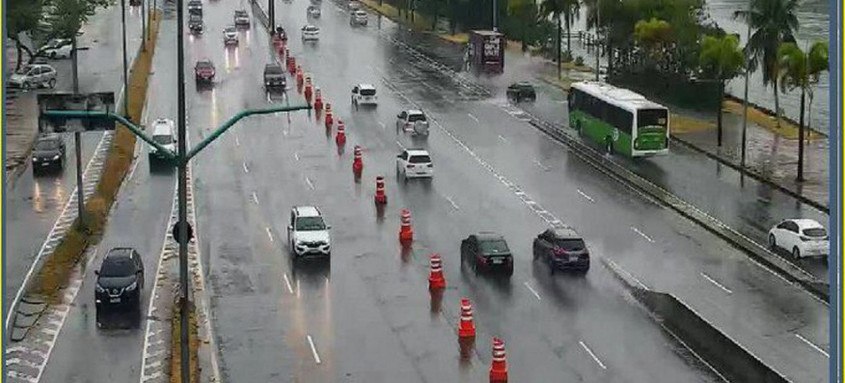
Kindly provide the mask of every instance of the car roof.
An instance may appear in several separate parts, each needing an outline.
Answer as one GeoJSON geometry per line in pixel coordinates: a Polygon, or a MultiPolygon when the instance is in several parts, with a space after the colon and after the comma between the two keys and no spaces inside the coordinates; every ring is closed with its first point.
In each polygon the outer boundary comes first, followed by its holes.
{"type": "Polygon", "coordinates": [[[224,28],[224,31],[236,31],[236,27],[232,26],[228,26],[224,28]]]}
{"type": "Polygon", "coordinates": [[[161,118],[154,121],[154,128],[153,135],[158,135],[165,134],[169,135],[172,134],[175,123],[172,120],[161,118]]]}
{"type": "Polygon", "coordinates": [[[213,65],[213,62],[209,59],[201,59],[203,60],[198,60],[196,64],[199,65],[213,65]]]}
{"type": "Polygon", "coordinates": [[[317,207],[311,206],[296,206],[292,209],[295,211],[296,216],[301,217],[317,217],[321,216],[321,213],[317,207]]]}
{"type": "Polygon", "coordinates": [[[411,114],[424,114],[421,110],[415,109],[411,109],[406,111],[408,112],[406,113],[411,114]]]}
{"type": "Polygon", "coordinates": [[[504,237],[500,234],[495,232],[489,231],[481,231],[477,233],[476,234],[477,239],[482,240],[504,240],[504,237]]]}
{"type": "Polygon", "coordinates": [[[511,87],[532,87],[534,86],[530,83],[525,81],[522,81],[518,82],[511,84],[511,87]]]}
{"type": "Polygon", "coordinates": [[[810,219],[791,219],[787,221],[792,221],[798,225],[800,229],[817,228],[825,228],[821,224],[814,220],[810,219]]]}
{"type": "Polygon", "coordinates": [[[406,151],[409,155],[410,156],[429,156],[429,152],[423,149],[406,149],[406,151]]]}
{"type": "Polygon", "coordinates": [[[581,237],[573,228],[566,226],[560,226],[562,227],[557,227],[549,229],[555,238],[562,239],[581,239],[581,237]]]}
{"type": "Polygon", "coordinates": [[[363,83],[361,84],[360,84],[357,86],[361,89],[370,89],[375,90],[375,86],[371,84],[363,83]]]}
{"type": "Polygon", "coordinates": [[[110,249],[106,255],[105,259],[124,258],[128,258],[133,253],[134,249],[130,247],[116,247],[111,249],[110,249]]]}
{"type": "Polygon", "coordinates": [[[53,133],[47,133],[49,134],[44,134],[38,137],[38,141],[46,141],[61,140],[61,136],[59,134],[53,133]]]}
{"type": "Polygon", "coordinates": [[[247,13],[247,11],[245,10],[235,10],[235,14],[240,15],[246,15],[247,13]]]}

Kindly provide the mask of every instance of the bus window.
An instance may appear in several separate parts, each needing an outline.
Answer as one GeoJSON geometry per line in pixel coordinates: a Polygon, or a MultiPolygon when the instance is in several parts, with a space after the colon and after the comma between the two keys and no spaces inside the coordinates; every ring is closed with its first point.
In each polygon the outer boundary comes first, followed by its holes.
{"type": "Polygon", "coordinates": [[[638,111],[638,115],[637,122],[638,127],[647,127],[654,126],[666,128],[667,124],[667,110],[663,109],[644,109],[638,111]]]}

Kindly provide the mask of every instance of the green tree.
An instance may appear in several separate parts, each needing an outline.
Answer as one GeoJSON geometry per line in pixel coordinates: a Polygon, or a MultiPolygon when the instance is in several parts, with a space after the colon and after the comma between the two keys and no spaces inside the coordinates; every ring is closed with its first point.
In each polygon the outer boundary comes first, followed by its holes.
{"type": "Polygon", "coordinates": [[[43,19],[43,6],[44,4],[42,0],[8,0],[7,3],[6,25],[9,38],[15,42],[18,58],[15,70],[19,69],[23,61],[23,51],[26,51],[29,56],[33,56],[32,50],[20,40],[25,36],[31,37],[38,34],[40,28],[40,24],[43,19]]]}
{"type": "Polygon", "coordinates": [[[653,17],[651,20],[641,20],[636,23],[634,27],[634,40],[645,50],[650,62],[656,62],[664,58],[664,53],[669,45],[673,40],[673,31],[671,26],[668,22],[653,17]]]}
{"type": "Polygon", "coordinates": [[[801,93],[800,100],[799,125],[799,154],[797,174],[797,181],[803,181],[804,116],[805,104],[805,96],[812,93],[814,87],[817,83],[821,73],[828,70],[828,47],[826,42],[817,42],[805,53],[794,43],[782,43],[777,51],[781,87],[781,91],[800,89],[801,93]]]}
{"type": "Polygon", "coordinates": [[[517,31],[521,38],[523,52],[527,51],[529,43],[529,36],[533,26],[536,23],[538,15],[538,11],[535,0],[508,0],[507,5],[507,14],[514,19],[517,31]]]}
{"type": "Polygon", "coordinates": [[[714,36],[706,35],[701,42],[702,47],[700,53],[700,63],[702,70],[706,77],[719,81],[719,93],[717,113],[717,140],[718,146],[722,146],[722,117],[723,113],[722,106],[724,98],[724,93],[727,82],[741,73],[745,64],[745,59],[742,51],[739,47],[739,38],[735,35],[714,36]]]}
{"type": "Polygon", "coordinates": [[[556,21],[557,28],[556,37],[556,51],[558,74],[560,78],[561,70],[561,58],[562,32],[561,23],[566,22],[568,44],[567,42],[567,48],[571,53],[571,47],[569,41],[570,26],[573,21],[575,16],[580,8],[579,0],[544,0],[540,6],[540,13],[545,17],[552,16],[556,21]]]}
{"type": "Polygon", "coordinates": [[[751,68],[755,69],[762,64],[763,83],[767,86],[772,85],[774,94],[777,127],[780,127],[780,109],[778,91],[779,71],[781,67],[778,63],[778,49],[783,42],[794,42],[794,35],[799,26],[796,14],[799,0],[751,0],[749,10],[742,10],[734,12],[734,17],[743,19],[753,31],[746,45],[746,54],[749,58],[751,68]]]}

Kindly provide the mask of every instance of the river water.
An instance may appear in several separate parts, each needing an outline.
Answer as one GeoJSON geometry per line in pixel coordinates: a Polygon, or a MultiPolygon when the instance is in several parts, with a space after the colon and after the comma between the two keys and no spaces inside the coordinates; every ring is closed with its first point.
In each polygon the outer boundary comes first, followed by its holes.
{"type": "MultiPolygon", "coordinates": [[[[796,38],[800,47],[805,50],[815,41],[829,41],[829,0],[799,0],[798,16],[799,28],[796,32],[796,38]]],[[[727,32],[739,34],[743,47],[747,39],[747,25],[741,20],[732,18],[734,11],[748,8],[748,0],[706,0],[706,8],[712,20],[727,32]]],[[[805,121],[810,123],[810,128],[829,134],[829,120],[830,102],[828,73],[824,73],[815,89],[813,103],[809,113],[805,111],[805,121]]],[[[757,70],[749,78],[749,101],[774,111],[774,97],[772,87],[763,85],[761,71],[757,70]]],[[[798,120],[800,108],[800,91],[795,90],[779,94],[780,106],[786,116],[796,121],[798,120]]],[[[727,92],[741,99],[744,92],[744,77],[737,77],[729,83],[727,92]]],[[[585,30],[585,18],[583,14],[586,10],[582,8],[582,14],[572,27],[573,31],[585,30]]]]}

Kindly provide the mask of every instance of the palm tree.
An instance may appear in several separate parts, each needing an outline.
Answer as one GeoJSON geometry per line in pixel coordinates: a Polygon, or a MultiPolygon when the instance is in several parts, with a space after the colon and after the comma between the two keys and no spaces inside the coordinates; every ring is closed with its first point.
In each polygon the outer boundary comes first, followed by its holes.
{"type": "MultiPolygon", "coordinates": [[[[567,36],[569,36],[569,29],[572,21],[580,8],[579,0],[544,0],[540,6],[540,12],[545,17],[553,16],[557,20],[556,48],[558,71],[558,77],[560,77],[561,71],[561,30],[562,32],[561,24],[562,20],[560,15],[565,15],[567,32],[567,36]]],[[[571,50],[569,37],[567,37],[568,42],[567,49],[571,50]]]]}
{"type": "Polygon", "coordinates": [[[533,24],[535,24],[537,16],[537,8],[535,0],[508,0],[507,5],[507,10],[509,15],[514,17],[520,21],[519,28],[521,36],[522,50],[524,52],[528,50],[528,36],[533,24]]]}
{"type": "Polygon", "coordinates": [[[717,113],[717,144],[720,148],[722,144],[722,117],[723,113],[722,106],[724,98],[724,92],[727,82],[741,73],[745,63],[745,59],[743,53],[739,47],[739,38],[735,35],[725,35],[720,37],[705,35],[702,41],[702,46],[700,54],[700,64],[706,76],[719,82],[719,99],[717,113]]]}
{"type": "Polygon", "coordinates": [[[734,17],[743,19],[750,26],[753,31],[746,45],[746,54],[749,58],[749,63],[752,70],[762,63],[763,69],[763,83],[767,86],[771,83],[774,93],[776,120],[777,126],[780,127],[780,113],[778,91],[779,72],[781,68],[778,64],[778,50],[781,43],[794,41],[794,35],[799,26],[796,14],[799,0],[750,0],[751,2],[748,10],[739,10],[734,13],[734,17]]]}
{"type": "Polygon", "coordinates": [[[826,42],[815,42],[807,53],[803,52],[795,43],[782,43],[778,50],[778,65],[781,71],[781,91],[792,90],[797,88],[801,89],[799,121],[799,146],[797,178],[798,183],[803,181],[804,118],[805,100],[805,95],[810,94],[811,100],[814,85],[818,82],[821,72],[828,70],[828,46],[826,42]]]}

